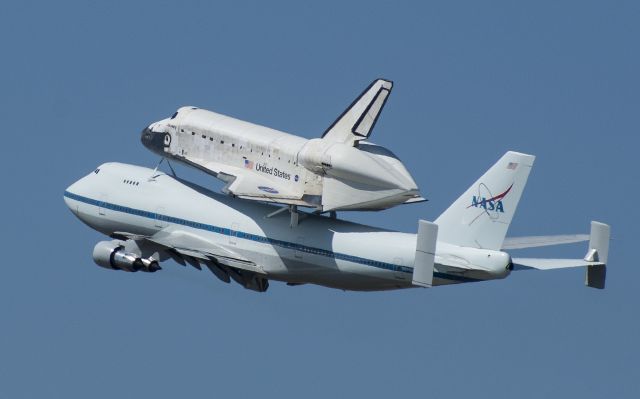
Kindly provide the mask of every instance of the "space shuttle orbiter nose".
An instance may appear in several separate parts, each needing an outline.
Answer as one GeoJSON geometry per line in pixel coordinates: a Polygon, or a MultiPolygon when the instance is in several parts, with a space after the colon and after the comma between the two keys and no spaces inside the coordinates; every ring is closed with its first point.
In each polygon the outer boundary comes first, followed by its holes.
{"type": "Polygon", "coordinates": [[[141,133],[141,142],[146,148],[159,155],[164,157],[164,147],[163,142],[165,133],[156,132],[152,131],[149,127],[145,127],[141,133]]]}
{"type": "Polygon", "coordinates": [[[147,148],[158,155],[165,157],[166,155],[167,149],[171,141],[171,126],[168,122],[169,118],[153,123],[143,129],[141,133],[141,143],[147,148]]]}

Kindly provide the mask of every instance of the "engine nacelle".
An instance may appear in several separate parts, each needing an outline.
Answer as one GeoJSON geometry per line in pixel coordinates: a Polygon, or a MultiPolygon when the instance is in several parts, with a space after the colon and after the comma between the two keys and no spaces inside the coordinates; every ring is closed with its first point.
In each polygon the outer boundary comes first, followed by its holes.
{"type": "Polygon", "coordinates": [[[93,259],[96,264],[104,268],[115,270],[121,270],[129,272],[143,271],[146,272],[154,272],[161,269],[157,261],[152,258],[142,258],[134,253],[129,253],[125,251],[125,247],[123,241],[101,241],[94,246],[93,255],[93,259]]]}

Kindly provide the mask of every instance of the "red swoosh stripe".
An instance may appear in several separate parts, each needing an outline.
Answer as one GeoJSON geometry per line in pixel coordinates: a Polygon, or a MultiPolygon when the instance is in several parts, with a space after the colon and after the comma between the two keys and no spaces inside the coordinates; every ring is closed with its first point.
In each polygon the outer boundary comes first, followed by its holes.
{"type": "MultiPolygon", "coordinates": [[[[484,202],[487,203],[491,201],[499,201],[501,200],[509,193],[513,186],[513,183],[509,188],[502,193],[491,198],[485,200],[484,202]]],[[[474,205],[470,205],[466,208],[468,209],[472,206],[474,205]]]]}

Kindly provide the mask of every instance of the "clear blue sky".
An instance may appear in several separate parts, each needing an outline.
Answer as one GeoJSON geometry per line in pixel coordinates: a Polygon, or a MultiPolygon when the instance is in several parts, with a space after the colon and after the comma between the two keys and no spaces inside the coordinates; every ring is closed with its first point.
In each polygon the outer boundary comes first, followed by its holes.
{"type": "MultiPolygon", "coordinates": [[[[267,397],[519,397],[637,398],[640,393],[640,346],[638,236],[638,142],[640,107],[640,7],[636,1],[464,2],[316,2],[312,4],[233,1],[214,5],[204,2],[139,2],[4,2],[0,14],[0,106],[2,110],[3,246],[0,279],[0,398],[267,397]],[[376,293],[352,293],[312,286],[290,287],[274,282],[266,295],[219,282],[208,273],[169,264],[157,274],[130,274],[99,269],[91,261],[92,248],[102,237],[76,220],[62,202],[63,189],[104,161],[117,161],[153,166],[158,160],[139,143],[139,132],[146,124],[170,115],[180,105],[195,105],[311,138],[317,137],[373,78],[391,78],[396,84],[372,140],[391,149],[404,160],[430,202],[378,213],[344,214],[351,220],[414,232],[419,218],[433,219],[507,149],[536,154],[537,160],[509,235],[585,233],[592,218],[613,225],[608,288],[601,292],[583,287],[583,270],[513,273],[507,280],[439,288],[376,293]]],[[[525,252],[531,256],[582,257],[585,245],[525,252]]],[[[216,185],[213,179],[180,166],[177,173],[206,185],[216,185]]]]}

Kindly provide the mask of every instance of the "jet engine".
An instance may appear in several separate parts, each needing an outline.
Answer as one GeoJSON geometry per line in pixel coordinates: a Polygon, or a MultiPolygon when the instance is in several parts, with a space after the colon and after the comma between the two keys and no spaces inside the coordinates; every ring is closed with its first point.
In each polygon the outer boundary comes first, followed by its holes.
{"type": "Polygon", "coordinates": [[[101,241],[94,246],[93,255],[93,259],[96,264],[101,267],[114,270],[121,270],[129,272],[135,272],[139,271],[148,272],[153,272],[161,270],[157,260],[151,258],[143,258],[134,253],[126,252],[122,241],[101,241]]]}

